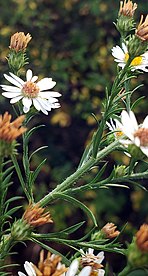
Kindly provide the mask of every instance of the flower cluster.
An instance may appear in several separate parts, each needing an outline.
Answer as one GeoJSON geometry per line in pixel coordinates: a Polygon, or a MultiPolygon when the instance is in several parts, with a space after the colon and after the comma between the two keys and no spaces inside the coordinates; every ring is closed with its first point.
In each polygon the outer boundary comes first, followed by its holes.
{"type": "MultiPolygon", "coordinates": [[[[43,249],[40,253],[40,259],[38,265],[39,266],[36,266],[30,262],[25,262],[24,266],[26,273],[27,271],[27,276],[94,276],[92,275],[104,276],[105,270],[99,268],[104,266],[100,264],[104,258],[104,252],[100,252],[96,257],[93,253],[93,249],[89,249],[85,254],[83,250],[81,250],[82,256],[80,258],[80,264],[79,259],[74,259],[71,264],[69,268],[66,268],[64,264],[61,263],[61,258],[59,255],[51,254],[49,251],[46,258],[44,258],[44,253],[43,249]],[[80,273],[79,274],[80,266],[81,263],[82,268],[80,273]]],[[[26,276],[23,272],[18,272],[18,276],[26,276]]]]}

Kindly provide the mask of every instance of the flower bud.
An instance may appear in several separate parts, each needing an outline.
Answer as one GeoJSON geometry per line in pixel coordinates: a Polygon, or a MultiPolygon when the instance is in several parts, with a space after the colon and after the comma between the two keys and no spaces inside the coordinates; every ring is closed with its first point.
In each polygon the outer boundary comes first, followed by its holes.
{"type": "Polygon", "coordinates": [[[100,231],[96,232],[92,235],[91,240],[96,240],[107,239],[111,239],[117,237],[120,233],[117,229],[116,231],[117,226],[113,223],[107,223],[100,231]]]}
{"type": "Polygon", "coordinates": [[[31,228],[30,230],[30,225],[28,225],[24,219],[20,219],[16,221],[15,221],[12,226],[11,229],[11,237],[12,237],[14,241],[22,241],[28,239],[29,236],[30,238],[31,228]]]}
{"type": "Polygon", "coordinates": [[[116,26],[118,30],[124,38],[131,30],[133,30],[135,23],[133,19],[133,16],[135,11],[137,7],[137,5],[135,2],[133,5],[132,1],[128,0],[126,3],[126,0],[124,0],[124,4],[123,1],[120,1],[120,6],[119,13],[116,26]]]}
{"type": "Polygon", "coordinates": [[[8,60],[8,64],[11,70],[15,73],[17,73],[26,63],[27,65],[27,60],[25,52],[28,44],[31,39],[31,35],[29,33],[26,35],[22,32],[18,32],[13,35],[12,35],[9,48],[10,48],[10,52],[7,59],[8,60]]]}
{"type": "Polygon", "coordinates": [[[11,155],[12,154],[16,154],[16,148],[17,144],[15,139],[21,135],[26,131],[26,128],[21,126],[22,122],[24,121],[25,117],[24,115],[20,116],[12,122],[11,121],[12,116],[7,112],[6,111],[4,115],[0,115],[0,158],[7,157],[11,155]]]}
{"type": "Polygon", "coordinates": [[[23,216],[23,218],[26,222],[26,223],[32,227],[35,227],[43,225],[48,223],[52,223],[54,221],[52,221],[50,213],[48,212],[49,211],[45,212],[45,209],[39,206],[38,202],[37,204],[29,204],[23,216]]]}
{"type": "Polygon", "coordinates": [[[119,178],[117,177],[121,177],[126,175],[126,166],[124,165],[119,166],[121,165],[119,165],[114,169],[115,177],[119,178]]]}
{"type": "Polygon", "coordinates": [[[147,224],[143,224],[138,231],[133,239],[132,243],[129,245],[128,252],[128,256],[127,254],[129,265],[132,267],[142,267],[148,264],[148,226],[147,224]]]}

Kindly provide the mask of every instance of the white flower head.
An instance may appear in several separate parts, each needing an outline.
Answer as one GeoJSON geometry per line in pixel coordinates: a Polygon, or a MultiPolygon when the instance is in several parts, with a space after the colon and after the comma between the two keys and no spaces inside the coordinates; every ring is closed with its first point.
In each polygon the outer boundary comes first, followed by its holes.
{"type": "Polygon", "coordinates": [[[91,271],[92,271],[91,267],[89,266],[84,267],[79,274],[75,274],[78,272],[79,267],[79,263],[78,259],[74,259],[71,264],[67,272],[61,276],[89,276],[91,275],[91,271]]]}
{"type": "Polygon", "coordinates": [[[147,156],[148,156],[148,116],[144,119],[143,124],[139,125],[138,125],[137,121],[133,112],[131,110],[128,114],[124,109],[121,114],[121,123],[118,123],[121,130],[127,137],[129,139],[124,139],[118,140],[123,144],[134,144],[141,149],[142,152],[147,156]]]}
{"type": "Polygon", "coordinates": [[[31,262],[26,261],[24,265],[25,270],[27,273],[28,274],[21,273],[23,272],[18,272],[18,275],[21,276],[36,276],[36,275],[35,271],[31,262]]]}
{"type": "Polygon", "coordinates": [[[62,95],[60,93],[52,91],[48,91],[51,89],[56,85],[56,82],[51,79],[53,78],[44,78],[38,81],[37,82],[38,77],[37,76],[33,76],[32,70],[28,69],[26,73],[26,81],[24,81],[19,77],[10,72],[10,75],[4,74],[5,79],[7,79],[12,85],[1,85],[2,89],[6,91],[1,94],[7,98],[11,98],[10,103],[13,104],[21,100],[22,100],[23,108],[24,113],[27,113],[30,109],[31,105],[33,104],[35,108],[39,111],[41,111],[45,114],[48,115],[48,111],[51,111],[52,108],[58,108],[61,106],[60,105],[57,98],[56,100],[56,97],[60,97],[62,95]]]}
{"type": "Polygon", "coordinates": [[[86,254],[82,249],[80,249],[82,257],[81,256],[81,261],[82,265],[87,266],[85,265],[90,266],[91,266],[92,270],[92,271],[97,272],[99,276],[101,275],[102,276],[106,273],[105,272],[102,268],[104,266],[101,264],[104,258],[104,252],[102,251],[96,255],[94,255],[94,249],[90,248],[89,248],[87,252],[86,250],[86,254]]]}
{"type": "MultiPolygon", "coordinates": [[[[129,58],[129,55],[127,45],[126,47],[125,43],[122,43],[122,49],[120,46],[116,46],[112,48],[112,54],[114,58],[115,62],[117,62],[119,67],[124,68],[129,58]]],[[[132,72],[133,71],[139,69],[143,71],[148,72],[148,67],[147,69],[148,63],[148,51],[146,52],[140,56],[136,57],[132,60],[131,64],[130,64],[132,72]]]]}

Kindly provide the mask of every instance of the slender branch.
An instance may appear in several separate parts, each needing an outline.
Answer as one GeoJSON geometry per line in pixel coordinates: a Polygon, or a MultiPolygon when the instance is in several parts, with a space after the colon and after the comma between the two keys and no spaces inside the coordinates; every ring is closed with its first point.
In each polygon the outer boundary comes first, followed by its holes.
{"type": "Polygon", "coordinates": [[[53,200],[54,194],[54,193],[61,192],[65,191],[83,175],[87,172],[95,165],[99,162],[98,161],[106,156],[114,150],[119,146],[119,142],[120,141],[116,140],[108,146],[99,152],[98,153],[96,158],[92,158],[92,157],[81,167],[79,168],[71,175],[64,181],[60,184],[51,192],[39,201],[39,203],[42,207],[43,206],[47,205],[49,202],[53,200]]]}

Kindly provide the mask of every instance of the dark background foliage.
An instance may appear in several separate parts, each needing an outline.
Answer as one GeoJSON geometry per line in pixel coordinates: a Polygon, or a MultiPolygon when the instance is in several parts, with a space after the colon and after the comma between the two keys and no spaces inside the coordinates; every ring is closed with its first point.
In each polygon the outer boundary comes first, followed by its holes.
{"type": "MultiPolygon", "coordinates": [[[[4,82],[3,73],[8,72],[8,68],[6,58],[9,50],[10,36],[18,31],[23,31],[26,35],[28,32],[32,35],[32,39],[28,47],[27,53],[30,64],[26,67],[32,69],[35,75],[39,75],[41,78],[47,76],[52,77],[57,83],[55,90],[62,93],[62,97],[60,98],[61,108],[53,111],[47,116],[41,114],[36,117],[32,124],[44,123],[46,127],[39,130],[37,134],[33,136],[30,142],[30,151],[42,145],[48,145],[48,149],[44,150],[41,155],[37,155],[32,159],[31,167],[34,168],[39,164],[43,157],[47,157],[47,163],[43,168],[38,178],[34,192],[36,196],[36,201],[40,198],[74,171],[79,161],[85,146],[90,139],[93,131],[96,127],[96,122],[91,114],[93,113],[97,116],[98,120],[101,118],[102,102],[105,95],[104,91],[107,85],[109,88],[114,79],[116,72],[116,66],[111,55],[111,48],[120,43],[120,37],[113,24],[116,20],[119,7],[119,1],[115,0],[108,0],[104,1],[100,0],[9,0],[5,1],[1,1],[0,6],[1,15],[0,20],[0,68],[1,72],[0,79],[2,84],[4,82]]],[[[125,239],[130,240],[132,235],[139,226],[148,219],[147,214],[148,206],[145,193],[139,189],[131,187],[130,191],[116,188],[107,190],[102,189],[97,191],[91,191],[78,196],[92,209],[98,221],[99,227],[101,227],[107,222],[115,222],[120,230],[127,221],[128,223],[125,233],[125,239]]],[[[56,231],[86,218],[80,210],[76,210],[67,203],[59,201],[50,207],[51,213],[55,224],[47,231],[56,231]]],[[[23,251],[22,257],[19,261],[23,264],[24,260],[37,261],[38,257],[39,248],[29,243],[27,249],[23,246],[17,246],[16,250],[23,251]]],[[[116,152],[108,158],[108,171],[112,170],[114,163],[119,164],[128,164],[129,158],[116,152]]],[[[140,74],[137,80],[132,81],[133,88],[139,83],[144,83],[145,86],[140,88],[133,96],[133,101],[142,95],[146,95],[146,82],[145,74],[140,74]]],[[[145,116],[147,109],[146,99],[143,99],[135,111],[141,123],[145,116]]],[[[141,14],[146,14],[146,1],[137,1],[138,7],[135,17],[138,23],[141,14]]],[[[13,110],[8,100],[1,96],[0,113],[9,110],[12,114],[13,110]]],[[[19,194],[21,193],[17,178],[14,173],[14,183],[10,190],[10,197],[14,190],[19,194]]],[[[87,174],[82,181],[88,181],[93,175],[93,171],[91,176],[87,174]]],[[[56,245],[52,245],[57,249],[61,251],[67,250],[56,245]]],[[[83,230],[74,237],[86,232],[86,224],[83,230]]],[[[87,229],[91,228],[91,223],[89,220],[87,224],[87,229]]],[[[114,269],[118,271],[117,265],[113,265],[114,269]]],[[[112,260],[112,256],[108,257],[112,260]]]]}

